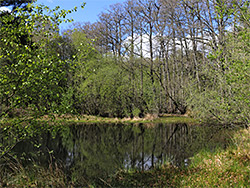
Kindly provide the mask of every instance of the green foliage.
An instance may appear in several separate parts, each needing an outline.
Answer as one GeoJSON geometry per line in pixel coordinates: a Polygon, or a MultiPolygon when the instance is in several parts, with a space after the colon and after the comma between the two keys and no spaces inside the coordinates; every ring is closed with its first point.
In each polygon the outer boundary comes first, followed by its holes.
{"type": "Polygon", "coordinates": [[[70,11],[60,10],[58,6],[54,10],[50,10],[47,6],[28,4],[25,9],[17,7],[11,14],[6,14],[0,17],[1,30],[0,53],[0,92],[1,106],[4,105],[6,110],[1,113],[1,116],[4,116],[14,109],[22,107],[29,108],[36,112],[37,110],[41,114],[55,111],[55,107],[54,103],[58,104],[60,103],[61,95],[64,91],[64,87],[63,83],[65,83],[67,67],[65,61],[60,58],[60,54],[55,51],[55,46],[50,45],[60,37],[58,33],[58,24],[64,20],[60,18],[65,16],[70,11]]]}
{"type": "Polygon", "coordinates": [[[124,94],[124,90],[128,87],[128,82],[126,82],[126,77],[121,71],[117,65],[111,60],[106,60],[101,58],[98,62],[89,61],[86,65],[86,70],[89,72],[92,68],[92,72],[86,80],[81,83],[78,91],[81,95],[83,101],[85,101],[83,109],[85,109],[87,113],[91,114],[100,115],[110,114],[112,116],[123,116],[119,111],[123,111],[125,106],[124,102],[130,102],[128,101],[123,101],[125,96],[129,101],[129,93],[124,94]],[[94,67],[91,66],[94,65],[94,67]]]}
{"type": "Polygon", "coordinates": [[[140,73],[136,72],[135,75],[130,75],[130,72],[124,69],[118,62],[116,57],[109,55],[104,56],[95,50],[95,40],[87,38],[81,29],[76,29],[68,32],[68,36],[72,42],[76,52],[74,56],[75,59],[73,63],[72,76],[72,82],[71,86],[74,92],[74,107],[77,112],[92,115],[96,115],[118,117],[130,116],[131,114],[138,115],[140,111],[142,103],[140,105],[135,99],[138,98],[138,94],[135,94],[136,84],[132,79],[132,77],[138,78],[140,73]]]}
{"type": "MultiPolygon", "coordinates": [[[[204,120],[213,119],[222,123],[231,124],[235,124],[243,123],[248,126],[250,119],[250,98],[249,83],[250,79],[249,75],[250,69],[250,63],[249,59],[250,55],[249,45],[250,39],[250,29],[243,27],[249,22],[245,20],[242,24],[234,28],[234,31],[227,33],[226,40],[226,46],[219,46],[218,50],[211,54],[210,55],[210,64],[203,71],[204,79],[202,80],[201,91],[192,87],[193,91],[193,96],[189,98],[189,103],[193,108],[194,115],[204,120]],[[216,61],[219,62],[220,67],[216,67],[216,61]]],[[[243,6],[240,10],[242,15],[238,15],[240,20],[243,17],[247,17],[249,14],[243,6]]]]}
{"type": "MultiPolygon", "coordinates": [[[[67,14],[76,10],[76,8],[69,10],[60,10],[58,6],[52,10],[43,5],[27,4],[25,8],[15,7],[15,11],[0,15],[0,108],[0,123],[1,139],[3,142],[0,146],[0,156],[1,164],[7,165],[9,160],[13,159],[18,160],[13,153],[13,149],[19,144],[27,139],[34,136],[43,130],[35,128],[37,124],[42,125],[42,122],[35,120],[39,117],[48,114],[47,120],[54,120],[54,113],[71,112],[72,103],[69,99],[72,95],[72,91],[68,90],[67,86],[69,71],[69,62],[71,57],[63,57],[59,50],[60,44],[66,43],[60,35],[59,37],[58,28],[59,24],[64,21],[71,21],[64,19],[67,14]],[[14,120],[4,118],[14,117],[14,120]]],[[[41,147],[36,142],[33,146],[41,147]]],[[[44,129],[49,129],[46,125],[44,129]]]]}
{"type": "Polygon", "coordinates": [[[152,99],[152,93],[149,92],[153,89],[148,88],[149,78],[145,76],[148,82],[145,82],[144,89],[144,94],[143,98],[140,98],[138,93],[136,93],[140,87],[138,78],[139,74],[138,72],[134,73],[137,80],[132,80],[130,73],[122,68],[114,59],[108,57],[106,58],[99,55],[95,55],[97,56],[90,58],[79,66],[78,67],[74,79],[75,86],[77,86],[76,91],[76,99],[82,112],[86,114],[95,115],[107,116],[114,117],[136,116],[140,113],[142,108],[146,109],[150,106],[146,106],[152,99]]]}

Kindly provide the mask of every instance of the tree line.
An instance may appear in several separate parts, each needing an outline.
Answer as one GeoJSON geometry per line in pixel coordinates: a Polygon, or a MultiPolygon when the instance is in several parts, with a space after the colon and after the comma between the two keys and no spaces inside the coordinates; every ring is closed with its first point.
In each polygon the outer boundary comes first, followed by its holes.
{"type": "Polygon", "coordinates": [[[249,1],[221,0],[207,0],[203,1],[193,0],[128,0],[123,3],[114,4],[99,15],[98,21],[91,23],[74,23],[71,28],[60,35],[58,29],[62,17],[75,10],[63,11],[58,8],[51,10],[47,9],[53,16],[42,13],[42,6],[20,8],[18,13],[1,13],[1,47],[0,51],[1,59],[1,103],[3,115],[15,108],[31,108],[44,113],[76,113],[115,117],[137,116],[142,117],[146,114],[177,113],[184,114],[190,111],[194,116],[204,119],[213,119],[228,123],[249,122],[249,70],[248,49],[249,33],[248,29],[249,21],[249,1]],[[16,23],[16,27],[11,27],[12,22],[16,23]]]}

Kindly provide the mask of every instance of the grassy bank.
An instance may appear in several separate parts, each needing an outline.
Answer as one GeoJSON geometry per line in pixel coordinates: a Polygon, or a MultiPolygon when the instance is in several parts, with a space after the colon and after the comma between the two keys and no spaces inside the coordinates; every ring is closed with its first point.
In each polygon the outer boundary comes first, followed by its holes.
{"type": "Polygon", "coordinates": [[[195,155],[191,160],[192,161],[188,168],[178,168],[169,164],[167,164],[159,168],[150,171],[142,172],[131,171],[129,172],[121,171],[117,173],[115,177],[111,178],[110,184],[116,187],[140,187],[144,186],[155,187],[248,187],[250,184],[250,129],[246,130],[241,130],[236,133],[233,138],[233,145],[229,146],[226,150],[217,150],[216,152],[212,153],[208,151],[202,151],[195,155]]]}
{"type": "Polygon", "coordinates": [[[159,116],[152,114],[146,114],[145,117],[141,118],[137,117],[132,118],[126,117],[127,118],[108,117],[104,117],[88,115],[74,115],[70,114],[62,115],[53,114],[48,116],[48,115],[33,118],[33,117],[26,114],[21,114],[23,115],[15,116],[12,118],[1,118],[0,122],[10,122],[13,120],[25,121],[33,119],[37,120],[48,121],[68,122],[77,123],[198,123],[198,121],[192,118],[185,115],[167,114],[163,114],[159,116]]]}
{"type": "Polygon", "coordinates": [[[14,188],[33,187],[70,187],[70,182],[67,181],[67,178],[63,171],[63,170],[56,166],[51,165],[47,168],[42,167],[36,164],[24,168],[19,164],[13,163],[12,161],[5,165],[8,165],[8,171],[7,173],[3,171],[0,172],[0,187],[10,187],[14,188]]]}
{"type": "Polygon", "coordinates": [[[196,123],[197,125],[198,121],[190,117],[185,116],[181,115],[175,115],[167,114],[160,116],[156,116],[149,114],[142,118],[135,117],[133,118],[117,118],[103,117],[86,115],[78,116],[64,116],[56,117],[55,120],[60,122],[75,123],[196,123]]]}

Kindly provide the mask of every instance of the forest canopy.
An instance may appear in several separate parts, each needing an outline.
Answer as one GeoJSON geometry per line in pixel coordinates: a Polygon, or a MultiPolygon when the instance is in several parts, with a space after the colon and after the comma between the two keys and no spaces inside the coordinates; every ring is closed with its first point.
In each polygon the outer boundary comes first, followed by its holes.
{"type": "Polygon", "coordinates": [[[50,10],[44,5],[35,6],[26,1],[2,1],[0,6],[6,6],[12,3],[15,12],[0,15],[1,33],[0,63],[1,117],[11,115],[17,109],[28,109],[37,114],[58,113],[69,113],[116,117],[142,117],[146,114],[177,113],[183,114],[188,113],[198,118],[205,119],[212,119],[226,123],[249,123],[249,52],[249,1],[224,0],[220,1],[152,0],[128,0],[123,3],[114,4],[107,10],[99,15],[98,21],[91,23],[74,23],[71,28],[59,35],[59,25],[66,14],[76,10],[76,8],[68,11],[57,9],[50,10]]]}

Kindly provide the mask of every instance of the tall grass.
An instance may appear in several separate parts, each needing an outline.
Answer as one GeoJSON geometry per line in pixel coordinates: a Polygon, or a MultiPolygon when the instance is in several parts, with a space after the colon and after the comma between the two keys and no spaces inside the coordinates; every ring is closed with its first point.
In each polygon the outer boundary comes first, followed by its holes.
{"type": "Polygon", "coordinates": [[[178,182],[180,186],[201,187],[245,187],[250,186],[250,129],[239,131],[233,138],[234,145],[232,145],[224,151],[223,150],[219,150],[214,153],[204,151],[198,154],[192,158],[192,165],[186,170],[184,172],[178,182]]]}
{"type": "Polygon", "coordinates": [[[0,166],[0,187],[13,187],[17,188],[26,187],[68,187],[69,182],[67,182],[67,180],[66,176],[61,167],[60,167],[56,164],[53,165],[51,164],[46,168],[38,165],[34,163],[33,164],[26,167],[24,167],[19,163],[15,161],[9,161],[0,166]]]}

